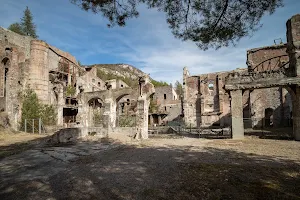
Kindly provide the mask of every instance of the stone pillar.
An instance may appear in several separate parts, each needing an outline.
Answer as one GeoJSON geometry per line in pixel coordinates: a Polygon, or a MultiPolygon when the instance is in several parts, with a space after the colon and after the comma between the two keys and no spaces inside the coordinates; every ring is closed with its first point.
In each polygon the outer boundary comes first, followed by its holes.
{"type": "Polygon", "coordinates": [[[289,56],[290,66],[291,72],[292,74],[290,75],[300,77],[300,14],[296,14],[298,15],[294,15],[291,19],[288,20],[286,25],[287,29],[286,36],[287,34],[287,52],[289,56]]]}
{"type": "Polygon", "coordinates": [[[112,129],[116,127],[116,102],[111,98],[109,98],[104,100],[104,114],[103,112],[104,120],[104,128],[106,128],[108,129],[108,133],[111,133],[112,129]]]}
{"type": "Polygon", "coordinates": [[[242,90],[233,90],[235,91],[230,91],[231,99],[231,106],[232,124],[232,139],[243,139],[244,137],[243,115],[242,93],[242,90]]]}
{"type": "Polygon", "coordinates": [[[30,84],[30,88],[34,90],[37,96],[42,103],[47,104],[49,103],[48,91],[49,87],[49,79],[48,58],[48,54],[49,48],[48,44],[42,41],[36,40],[32,40],[31,43],[31,49],[30,54],[31,56],[29,70],[30,77],[28,83],[30,84]]]}
{"type": "Polygon", "coordinates": [[[138,139],[148,139],[148,116],[149,102],[146,97],[147,96],[141,96],[138,98],[137,105],[137,121],[136,125],[137,129],[137,132],[135,138],[138,139]]]}
{"type": "Polygon", "coordinates": [[[154,119],[153,121],[153,115],[149,115],[149,117],[150,121],[149,119],[150,123],[150,124],[148,125],[153,126],[154,122],[153,123],[154,119]]]}
{"type": "Polygon", "coordinates": [[[295,140],[300,141],[300,87],[298,86],[297,86],[295,91],[295,95],[293,101],[293,132],[295,140]]]}
{"type": "Polygon", "coordinates": [[[18,130],[18,120],[20,119],[19,115],[21,107],[19,106],[20,102],[18,100],[18,94],[20,91],[20,87],[18,84],[19,79],[20,81],[19,73],[18,56],[18,52],[16,48],[13,48],[12,51],[11,55],[10,66],[8,67],[8,71],[6,83],[6,95],[5,99],[6,103],[6,111],[8,115],[9,121],[11,125],[11,126],[14,130],[18,130]]]}
{"type": "Polygon", "coordinates": [[[63,116],[63,108],[65,104],[64,94],[63,87],[64,86],[60,85],[56,87],[58,87],[58,95],[57,112],[57,125],[59,126],[63,126],[64,124],[63,119],[64,121],[63,116]]]}
{"type": "Polygon", "coordinates": [[[162,122],[161,116],[162,115],[158,115],[158,125],[161,125],[161,120],[162,122]]]}

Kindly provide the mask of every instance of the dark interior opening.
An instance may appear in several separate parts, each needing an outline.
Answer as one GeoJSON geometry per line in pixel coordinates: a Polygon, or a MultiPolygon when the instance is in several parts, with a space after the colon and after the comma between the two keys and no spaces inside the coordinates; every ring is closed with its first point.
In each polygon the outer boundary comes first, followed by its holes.
{"type": "Polygon", "coordinates": [[[76,117],[78,113],[78,109],[70,108],[63,108],[63,115],[64,123],[72,123],[76,122],[76,117]]]}

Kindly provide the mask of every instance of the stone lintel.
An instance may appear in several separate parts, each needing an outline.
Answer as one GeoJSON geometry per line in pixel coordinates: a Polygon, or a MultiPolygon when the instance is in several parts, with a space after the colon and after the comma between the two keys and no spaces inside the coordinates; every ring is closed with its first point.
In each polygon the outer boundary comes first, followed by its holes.
{"type": "Polygon", "coordinates": [[[288,77],[290,78],[273,79],[269,79],[262,81],[258,81],[239,83],[239,82],[227,84],[225,86],[225,90],[237,90],[248,89],[263,88],[267,88],[283,86],[294,85],[300,85],[300,77],[288,77]]]}

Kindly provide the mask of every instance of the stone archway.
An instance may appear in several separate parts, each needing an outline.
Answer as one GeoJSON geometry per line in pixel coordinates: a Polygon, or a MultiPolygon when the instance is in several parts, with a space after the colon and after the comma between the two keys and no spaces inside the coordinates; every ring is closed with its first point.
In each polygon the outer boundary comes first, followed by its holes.
{"type": "Polygon", "coordinates": [[[88,104],[88,119],[90,123],[88,123],[92,125],[93,126],[102,126],[103,124],[103,112],[104,114],[103,107],[103,100],[101,98],[95,97],[93,98],[92,98],[87,102],[88,104]]]}
{"type": "Polygon", "coordinates": [[[125,94],[125,93],[116,98],[116,127],[134,127],[136,124],[137,98],[135,95],[129,94],[125,94]]]}
{"type": "Polygon", "coordinates": [[[5,111],[7,110],[6,107],[7,88],[7,83],[8,73],[10,66],[10,59],[6,57],[2,59],[0,67],[0,113],[1,111],[5,111]]]}

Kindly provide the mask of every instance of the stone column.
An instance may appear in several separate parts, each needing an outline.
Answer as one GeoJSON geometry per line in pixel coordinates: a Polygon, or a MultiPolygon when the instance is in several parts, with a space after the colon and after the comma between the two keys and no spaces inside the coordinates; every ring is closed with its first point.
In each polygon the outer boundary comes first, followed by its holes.
{"type": "Polygon", "coordinates": [[[161,120],[162,122],[161,116],[162,115],[158,115],[158,125],[161,125],[161,120]]]}
{"type": "Polygon", "coordinates": [[[291,19],[288,20],[286,24],[287,30],[286,34],[287,38],[287,52],[289,56],[290,66],[291,72],[292,74],[291,75],[295,76],[300,77],[300,14],[296,14],[298,15],[294,15],[291,19]]]}
{"type": "Polygon", "coordinates": [[[116,104],[112,98],[109,98],[104,100],[104,107],[105,109],[103,114],[104,118],[104,128],[107,128],[108,132],[108,134],[111,133],[112,129],[115,128],[116,124],[116,104]]]}
{"type": "Polygon", "coordinates": [[[153,126],[154,122],[153,123],[154,119],[153,121],[153,115],[149,115],[150,121],[149,119],[150,123],[150,126],[153,126]]]}
{"type": "Polygon", "coordinates": [[[297,86],[295,91],[295,95],[293,101],[293,132],[295,140],[300,141],[300,87],[298,86],[297,86]]]}
{"type": "Polygon", "coordinates": [[[230,91],[231,99],[231,106],[232,124],[232,139],[243,139],[244,137],[243,115],[242,93],[242,90],[233,90],[235,91],[230,91]]]}
{"type": "Polygon", "coordinates": [[[19,107],[18,94],[19,90],[18,90],[20,86],[18,85],[19,75],[18,54],[17,49],[13,48],[12,51],[11,55],[10,66],[8,67],[8,71],[6,85],[6,110],[11,126],[14,130],[18,130],[19,109],[21,109],[20,105],[19,107]]]}
{"type": "Polygon", "coordinates": [[[146,97],[147,96],[141,96],[138,98],[137,105],[137,121],[136,125],[137,129],[137,132],[135,138],[138,139],[148,139],[148,116],[149,102],[146,97]]]}
{"type": "Polygon", "coordinates": [[[65,103],[64,94],[63,87],[64,86],[60,85],[56,87],[58,87],[58,94],[57,111],[57,124],[58,126],[62,126],[64,125],[63,112],[63,108],[65,103]]]}
{"type": "Polygon", "coordinates": [[[48,54],[49,48],[48,44],[42,41],[38,40],[32,40],[31,43],[30,58],[29,72],[30,74],[28,82],[30,84],[30,88],[34,90],[38,98],[42,103],[47,104],[49,103],[48,91],[49,85],[49,75],[48,54]]]}

